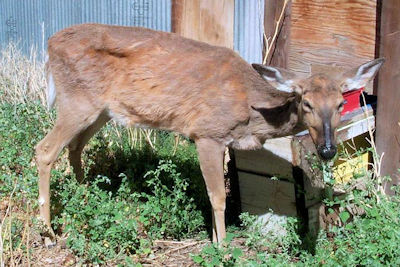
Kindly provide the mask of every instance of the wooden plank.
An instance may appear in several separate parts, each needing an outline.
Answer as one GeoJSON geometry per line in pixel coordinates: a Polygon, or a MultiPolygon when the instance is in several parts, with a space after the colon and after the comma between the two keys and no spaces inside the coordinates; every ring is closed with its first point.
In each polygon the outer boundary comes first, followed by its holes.
{"type": "Polygon", "coordinates": [[[214,45],[223,46],[233,48],[234,0],[221,0],[217,1],[211,0],[173,0],[172,13],[173,31],[181,35],[195,40],[207,42],[214,45]]]}
{"type": "Polygon", "coordinates": [[[294,184],[289,182],[272,180],[266,177],[247,173],[245,172],[239,172],[239,180],[242,209],[243,212],[249,212],[253,214],[261,215],[269,213],[271,208],[274,213],[281,215],[296,216],[297,214],[295,199],[295,195],[294,184]]]}
{"type": "Polygon", "coordinates": [[[292,178],[292,161],[291,138],[287,137],[282,138],[267,140],[264,145],[263,149],[251,151],[235,151],[236,165],[237,169],[271,176],[275,176],[291,180],[292,178]]]}
{"type": "Polygon", "coordinates": [[[179,30],[183,27],[182,22],[183,11],[184,5],[184,1],[180,0],[172,0],[171,16],[172,16],[171,20],[172,28],[172,32],[179,33],[180,33],[181,30],[179,30]]]}
{"type": "MultiPolygon", "coordinates": [[[[322,64],[339,66],[348,68],[352,68],[374,58],[375,50],[376,3],[376,0],[338,0],[334,1],[328,0],[293,0],[291,10],[291,23],[290,44],[288,64],[289,69],[297,72],[310,74],[312,64],[322,64]]],[[[367,90],[372,93],[372,86],[367,90]]]]}
{"type": "Polygon", "coordinates": [[[325,209],[325,205],[320,202],[318,202],[308,208],[308,219],[309,217],[308,225],[309,233],[313,236],[317,236],[318,234],[321,229],[325,229],[326,226],[324,222],[325,209]]]}
{"type": "MultiPolygon", "coordinates": [[[[400,1],[396,0],[384,0],[382,4],[381,29],[381,46],[380,50],[386,61],[379,73],[378,94],[377,122],[376,141],[378,153],[384,155],[381,167],[381,175],[391,175],[393,180],[393,184],[400,184],[399,174],[397,171],[400,167],[400,107],[399,103],[400,95],[400,70],[399,66],[400,58],[400,1]]],[[[387,192],[392,193],[388,184],[386,187],[387,192]]]]}
{"type": "Polygon", "coordinates": [[[200,0],[174,0],[172,7],[172,28],[174,32],[179,34],[185,37],[190,38],[196,40],[200,40],[200,22],[199,24],[200,18],[200,0]]]}

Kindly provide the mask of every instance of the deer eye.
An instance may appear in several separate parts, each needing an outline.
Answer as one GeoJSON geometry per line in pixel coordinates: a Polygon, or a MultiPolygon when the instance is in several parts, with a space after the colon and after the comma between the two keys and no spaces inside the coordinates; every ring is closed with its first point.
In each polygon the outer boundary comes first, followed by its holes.
{"type": "Polygon", "coordinates": [[[303,106],[305,111],[310,112],[314,109],[313,108],[310,103],[306,100],[303,101],[303,106]]]}

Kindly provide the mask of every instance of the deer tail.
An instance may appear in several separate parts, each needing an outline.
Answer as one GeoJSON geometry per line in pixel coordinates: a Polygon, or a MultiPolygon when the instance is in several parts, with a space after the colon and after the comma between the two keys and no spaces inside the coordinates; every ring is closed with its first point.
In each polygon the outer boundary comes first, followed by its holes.
{"type": "Polygon", "coordinates": [[[50,66],[48,61],[47,61],[45,66],[47,75],[47,106],[49,110],[53,107],[55,102],[56,96],[56,89],[53,76],[51,72],[50,66]]]}

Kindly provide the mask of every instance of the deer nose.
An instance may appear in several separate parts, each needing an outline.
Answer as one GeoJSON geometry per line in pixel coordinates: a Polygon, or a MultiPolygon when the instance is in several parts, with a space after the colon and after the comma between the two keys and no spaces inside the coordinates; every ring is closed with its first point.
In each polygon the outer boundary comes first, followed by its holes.
{"type": "Polygon", "coordinates": [[[336,146],[330,146],[322,145],[317,148],[318,153],[323,160],[329,160],[333,158],[336,154],[337,150],[336,146]]]}

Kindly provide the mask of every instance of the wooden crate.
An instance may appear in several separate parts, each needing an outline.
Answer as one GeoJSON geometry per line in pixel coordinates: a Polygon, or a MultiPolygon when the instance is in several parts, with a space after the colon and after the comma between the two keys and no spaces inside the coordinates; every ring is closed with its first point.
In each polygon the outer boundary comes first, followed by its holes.
{"type": "Polygon", "coordinates": [[[292,137],[286,137],[269,140],[267,140],[263,147],[263,149],[251,151],[235,151],[236,167],[239,171],[243,171],[262,175],[275,176],[293,181],[293,177],[291,168],[292,166],[292,152],[291,147],[292,137]]]}
{"type": "Polygon", "coordinates": [[[273,180],[269,177],[238,171],[241,200],[242,211],[251,213],[252,214],[263,215],[271,212],[271,209],[275,214],[291,216],[296,216],[297,212],[296,210],[295,189],[293,183],[285,181],[273,180]]]}
{"type": "MultiPolygon", "coordinates": [[[[321,201],[324,197],[325,188],[322,175],[318,170],[312,168],[309,153],[316,153],[314,145],[307,131],[295,136],[269,140],[263,149],[254,151],[235,151],[235,158],[238,171],[242,211],[258,215],[264,220],[267,216],[273,223],[282,216],[298,216],[308,219],[309,229],[315,234],[321,225],[321,201]],[[294,171],[295,167],[301,170],[299,178],[299,172],[294,171]],[[298,193],[304,192],[303,197],[298,193]],[[278,177],[278,179],[271,179],[271,177],[278,177]]],[[[368,129],[374,125],[374,116],[371,108],[366,111],[360,109],[342,117],[342,124],[338,131],[338,140],[350,142],[361,148],[368,145],[364,138],[368,135],[368,129]],[[365,141],[352,141],[354,138],[365,141]]],[[[334,188],[337,194],[342,193],[340,186],[334,188]]],[[[337,164],[343,164],[339,160],[337,164]]],[[[274,228],[269,224],[268,228],[274,228]]]]}
{"type": "Polygon", "coordinates": [[[267,234],[273,234],[277,236],[281,236],[286,234],[285,225],[288,216],[296,216],[297,214],[295,192],[295,188],[293,183],[285,181],[272,180],[270,177],[238,171],[238,175],[241,199],[241,206],[242,212],[247,212],[254,215],[258,215],[258,221],[263,224],[263,232],[267,234]]]}

